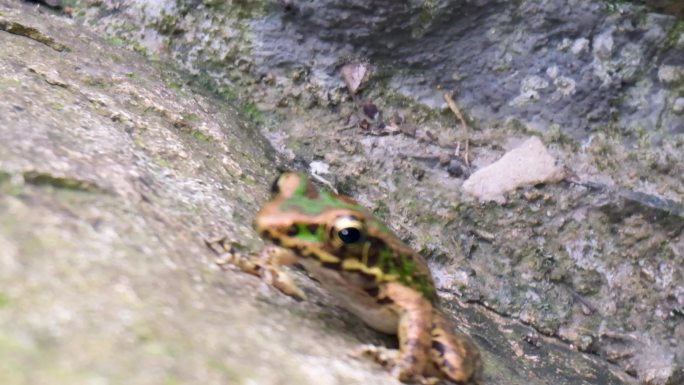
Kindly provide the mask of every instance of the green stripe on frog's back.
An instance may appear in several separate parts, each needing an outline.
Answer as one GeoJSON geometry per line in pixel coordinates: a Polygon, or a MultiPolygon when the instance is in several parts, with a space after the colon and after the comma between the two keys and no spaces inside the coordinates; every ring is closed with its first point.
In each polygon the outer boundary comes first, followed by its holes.
{"type": "Polygon", "coordinates": [[[293,196],[283,202],[281,206],[284,211],[293,210],[300,212],[307,215],[315,216],[324,212],[329,209],[341,208],[359,211],[364,209],[358,205],[354,204],[338,199],[330,193],[326,192],[320,192],[316,198],[312,199],[303,194],[300,193],[298,189],[293,196]]]}
{"type": "Polygon", "coordinates": [[[395,234],[382,222],[378,220],[362,206],[339,198],[334,194],[327,191],[321,191],[315,190],[317,194],[314,198],[307,196],[309,188],[310,182],[308,178],[305,174],[300,174],[300,181],[298,186],[291,197],[284,201],[281,206],[283,211],[294,210],[304,214],[313,216],[318,215],[324,212],[328,209],[348,209],[362,213],[367,220],[367,225],[371,225],[376,227],[383,232],[388,232],[393,235],[395,234]]]}

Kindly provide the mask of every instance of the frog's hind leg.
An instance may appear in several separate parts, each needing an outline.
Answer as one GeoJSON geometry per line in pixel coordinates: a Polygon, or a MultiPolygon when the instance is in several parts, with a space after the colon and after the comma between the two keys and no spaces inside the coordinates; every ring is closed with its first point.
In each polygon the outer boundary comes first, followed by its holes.
{"type": "Polygon", "coordinates": [[[472,341],[465,336],[452,334],[454,329],[442,313],[437,309],[432,309],[432,327],[430,332],[431,338],[430,361],[439,372],[444,376],[456,382],[465,383],[479,376],[482,366],[479,351],[472,341]]]}
{"type": "Polygon", "coordinates": [[[428,353],[430,341],[430,333],[432,305],[421,293],[407,286],[395,282],[391,282],[384,285],[384,294],[398,307],[399,317],[399,324],[398,337],[400,350],[392,372],[400,381],[408,381],[422,378],[425,367],[428,361],[428,353]]]}
{"type": "Polygon", "coordinates": [[[297,262],[296,256],[284,249],[273,246],[266,247],[260,254],[245,254],[238,251],[235,246],[237,242],[229,241],[225,238],[218,238],[211,240],[206,240],[205,243],[213,251],[219,255],[214,262],[220,266],[232,265],[247,273],[260,277],[267,283],[284,293],[297,299],[306,299],[306,295],[294,282],[290,276],[279,268],[284,265],[289,265],[297,262]]]}

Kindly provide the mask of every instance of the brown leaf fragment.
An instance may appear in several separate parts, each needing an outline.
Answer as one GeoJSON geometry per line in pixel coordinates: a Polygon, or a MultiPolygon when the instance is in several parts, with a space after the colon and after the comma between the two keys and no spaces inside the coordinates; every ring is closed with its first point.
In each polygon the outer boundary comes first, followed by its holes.
{"type": "Polygon", "coordinates": [[[367,79],[369,72],[369,63],[351,63],[344,65],[341,69],[342,76],[348,90],[352,96],[356,96],[356,92],[367,79]]]}

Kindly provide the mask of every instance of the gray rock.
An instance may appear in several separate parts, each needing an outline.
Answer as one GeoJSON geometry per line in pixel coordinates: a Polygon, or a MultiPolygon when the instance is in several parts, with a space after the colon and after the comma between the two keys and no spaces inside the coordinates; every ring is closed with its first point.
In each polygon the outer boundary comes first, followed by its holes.
{"type": "Polygon", "coordinates": [[[684,112],[684,97],[682,97],[675,99],[675,100],[672,107],[673,112],[679,115],[680,114],[683,112],[684,112]]]}

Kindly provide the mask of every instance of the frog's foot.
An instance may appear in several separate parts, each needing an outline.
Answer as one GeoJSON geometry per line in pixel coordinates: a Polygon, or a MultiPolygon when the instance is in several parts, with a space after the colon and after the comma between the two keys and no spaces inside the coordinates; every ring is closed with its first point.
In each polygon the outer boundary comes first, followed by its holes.
{"type": "MultiPolygon", "coordinates": [[[[396,378],[401,378],[401,368],[397,365],[400,361],[400,351],[396,349],[390,349],[385,347],[372,345],[362,345],[352,353],[352,356],[356,358],[364,358],[369,359],[375,362],[391,373],[396,378]]],[[[442,380],[435,376],[415,376],[410,380],[421,385],[436,385],[442,380]]]]}
{"type": "Polygon", "coordinates": [[[391,349],[384,347],[367,344],[361,346],[352,353],[352,356],[358,358],[362,357],[373,361],[380,365],[384,368],[391,371],[395,368],[399,355],[399,351],[395,349],[391,349]]]}
{"type": "Polygon", "coordinates": [[[225,237],[215,239],[205,240],[206,245],[219,256],[215,259],[215,263],[221,267],[228,266],[234,266],[245,272],[259,277],[267,283],[285,294],[300,300],[306,299],[306,295],[295,283],[290,276],[280,269],[282,265],[294,263],[292,255],[283,249],[271,246],[266,248],[259,254],[246,254],[237,250],[236,245],[239,244],[235,241],[229,240],[225,237]]]}

